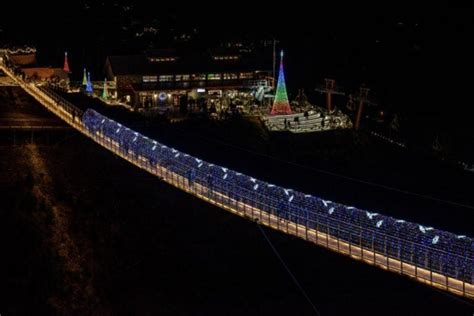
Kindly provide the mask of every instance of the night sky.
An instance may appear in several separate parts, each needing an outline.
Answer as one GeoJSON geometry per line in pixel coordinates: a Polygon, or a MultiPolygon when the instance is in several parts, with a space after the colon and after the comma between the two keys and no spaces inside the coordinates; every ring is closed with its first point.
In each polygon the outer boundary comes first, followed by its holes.
{"type": "Polygon", "coordinates": [[[23,4],[7,4],[22,14],[21,18],[10,21],[0,21],[0,28],[4,29],[3,37],[36,45],[45,63],[53,63],[61,59],[62,51],[69,50],[73,64],[93,63],[96,72],[100,72],[104,55],[115,53],[129,53],[139,51],[148,46],[159,47],[173,45],[169,39],[186,33],[201,43],[214,40],[276,38],[280,40],[281,47],[288,51],[287,74],[290,91],[301,87],[312,88],[327,76],[335,78],[347,88],[356,87],[361,83],[367,83],[384,103],[402,106],[429,108],[432,102],[436,108],[444,107],[451,98],[450,88],[458,90],[453,96],[461,108],[467,102],[472,81],[472,52],[473,25],[472,2],[462,6],[430,4],[405,3],[397,1],[396,5],[368,3],[349,4],[338,1],[316,3],[309,8],[307,4],[295,2],[274,6],[242,2],[217,5],[194,4],[177,7],[144,1],[105,1],[81,1],[76,3],[52,4],[45,9],[44,2],[34,4],[35,8],[24,10],[23,4]],[[138,43],[132,37],[145,26],[155,26],[159,31],[155,38],[138,43]]]}
{"type": "Polygon", "coordinates": [[[105,56],[109,54],[136,53],[150,47],[174,47],[177,38],[189,36],[191,45],[212,46],[222,40],[279,39],[279,47],[286,50],[286,72],[290,98],[296,94],[298,88],[305,88],[308,95],[312,95],[314,88],[327,77],[333,78],[347,90],[357,90],[360,84],[367,84],[371,89],[371,97],[385,109],[415,117],[432,127],[442,125],[448,113],[464,113],[455,126],[468,126],[473,113],[470,92],[472,87],[474,22],[473,2],[432,4],[398,1],[394,4],[368,2],[348,4],[340,1],[320,2],[309,5],[303,2],[284,3],[280,5],[258,4],[251,2],[231,2],[214,5],[204,4],[164,5],[160,2],[103,0],[47,5],[43,3],[28,4],[28,9],[21,3],[8,3],[19,14],[11,15],[14,19],[0,20],[1,36],[4,41],[14,43],[30,43],[38,47],[40,62],[53,65],[61,65],[63,51],[68,50],[75,78],[80,79],[82,67],[92,68],[94,77],[101,77],[105,56]],[[158,32],[136,36],[151,26],[158,32]]]}

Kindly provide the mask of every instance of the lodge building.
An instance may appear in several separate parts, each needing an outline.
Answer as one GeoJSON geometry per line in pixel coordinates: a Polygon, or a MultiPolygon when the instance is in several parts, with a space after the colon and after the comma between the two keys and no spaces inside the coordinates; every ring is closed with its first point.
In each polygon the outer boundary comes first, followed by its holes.
{"type": "Polygon", "coordinates": [[[109,81],[114,81],[117,89],[117,99],[130,105],[135,108],[151,108],[163,105],[178,105],[184,99],[188,101],[201,99],[218,98],[225,96],[231,97],[250,95],[254,96],[257,91],[269,91],[273,85],[272,66],[272,53],[267,51],[240,50],[233,48],[224,47],[216,49],[210,49],[203,51],[195,50],[191,53],[172,49],[148,50],[142,54],[136,55],[108,56],[105,63],[105,73],[109,81]]]}

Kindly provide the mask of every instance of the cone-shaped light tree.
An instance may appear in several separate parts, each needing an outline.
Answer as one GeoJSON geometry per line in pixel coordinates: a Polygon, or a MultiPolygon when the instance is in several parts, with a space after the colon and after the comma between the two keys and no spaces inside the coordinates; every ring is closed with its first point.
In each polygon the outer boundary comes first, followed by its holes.
{"type": "Polygon", "coordinates": [[[277,88],[271,113],[272,115],[281,114],[291,114],[291,108],[289,102],[287,93],[284,73],[283,60],[283,51],[281,51],[280,56],[280,64],[278,80],[277,84],[277,88]]]}
{"type": "Polygon", "coordinates": [[[84,68],[83,73],[82,87],[83,86],[87,86],[88,81],[87,78],[87,73],[86,68],[84,68]]]}
{"type": "Polygon", "coordinates": [[[63,68],[64,72],[69,73],[70,73],[70,70],[68,62],[68,53],[66,52],[65,51],[64,64],[63,68]]]}
{"type": "Polygon", "coordinates": [[[93,88],[92,83],[90,77],[90,72],[88,72],[87,75],[87,82],[85,91],[88,93],[93,93],[93,88]]]}
{"type": "Polygon", "coordinates": [[[104,85],[103,87],[102,98],[105,100],[109,99],[108,98],[108,91],[107,84],[107,80],[105,77],[104,81],[104,85]]]}

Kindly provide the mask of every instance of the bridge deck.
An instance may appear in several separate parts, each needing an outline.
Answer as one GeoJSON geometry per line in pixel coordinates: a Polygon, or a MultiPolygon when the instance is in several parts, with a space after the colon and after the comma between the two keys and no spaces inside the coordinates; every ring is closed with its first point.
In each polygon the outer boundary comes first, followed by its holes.
{"type": "Polygon", "coordinates": [[[69,126],[60,119],[46,110],[19,87],[0,87],[0,129],[5,130],[52,130],[70,128],[69,126]]]}

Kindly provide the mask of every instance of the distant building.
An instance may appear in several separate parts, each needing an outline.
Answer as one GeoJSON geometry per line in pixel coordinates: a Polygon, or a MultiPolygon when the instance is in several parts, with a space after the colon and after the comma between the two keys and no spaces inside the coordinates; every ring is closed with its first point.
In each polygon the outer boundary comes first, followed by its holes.
{"type": "Polygon", "coordinates": [[[68,80],[68,73],[63,70],[65,69],[58,67],[54,68],[50,67],[30,67],[26,68],[24,67],[21,69],[24,74],[26,78],[34,80],[47,81],[55,81],[68,80]]]}
{"type": "Polygon", "coordinates": [[[179,105],[182,100],[194,100],[240,94],[251,94],[264,87],[271,87],[273,83],[272,72],[272,52],[265,49],[246,51],[232,47],[222,47],[203,51],[195,50],[191,52],[168,49],[150,50],[139,55],[117,56],[107,56],[105,64],[105,72],[108,80],[115,82],[118,99],[137,108],[148,108],[163,105],[179,105]]]}
{"type": "Polygon", "coordinates": [[[9,61],[10,62],[17,67],[18,71],[23,74],[26,79],[45,81],[63,81],[65,82],[69,80],[68,74],[62,67],[39,66],[37,62],[36,53],[36,49],[31,47],[17,48],[5,49],[4,51],[8,53],[9,61]]]}
{"type": "Polygon", "coordinates": [[[19,66],[24,66],[35,65],[37,62],[36,57],[36,53],[23,53],[11,54],[10,52],[10,58],[13,63],[19,66]]]}

